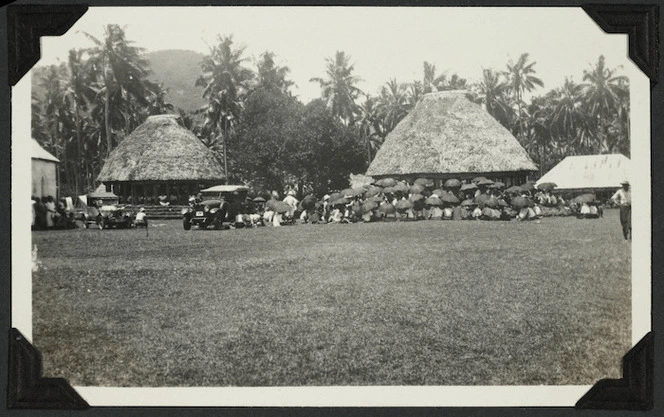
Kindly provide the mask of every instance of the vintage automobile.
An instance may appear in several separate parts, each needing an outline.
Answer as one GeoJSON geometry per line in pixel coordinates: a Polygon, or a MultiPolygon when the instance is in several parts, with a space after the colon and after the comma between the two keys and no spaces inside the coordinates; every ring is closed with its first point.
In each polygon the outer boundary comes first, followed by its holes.
{"type": "Polygon", "coordinates": [[[189,207],[182,210],[184,230],[190,230],[193,225],[199,228],[206,229],[211,226],[218,230],[224,227],[224,222],[232,222],[236,215],[246,212],[246,203],[248,188],[241,185],[218,185],[201,191],[200,198],[195,201],[191,202],[189,207]]]}
{"type": "Polygon", "coordinates": [[[122,228],[132,228],[134,216],[132,211],[127,209],[123,206],[120,206],[118,196],[111,192],[96,192],[78,197],[79,203],[81,207],[79,218],[88,229],[91,223],[97,225],[99,229],[122,228]]]}

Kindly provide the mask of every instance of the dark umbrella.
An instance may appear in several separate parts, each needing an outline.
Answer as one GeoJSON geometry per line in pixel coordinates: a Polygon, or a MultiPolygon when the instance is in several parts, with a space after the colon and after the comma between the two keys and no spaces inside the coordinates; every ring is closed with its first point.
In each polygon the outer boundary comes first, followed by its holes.
{"type": "Polygon", "coordinates": [[[433,190],[432,194],[439,196],[437,197],[442,197],[442,196],[447,194],[448,193],[444,190],[440,189],[435,189],[437,190],[433,190]]]}
{"type": "Polygon", "coordinates": [[[316,197],[312,194],[311,194],[307,196],[301,201],[301,205],[303,209],[308,210],[313,210],[317,201],[316,197]]]}
{"type": "Polygon", "coordinates": [[[583,194],[576,197],[571,201],[573,201],[577,203],[592,203],[596,201],[596,197],[595,194],[589,193],[585,194],[583,194]]]}
{"type": "Polygon", "coordinates": [[[499,206],[499,200],[492,196],[487,200],[483,203],[486,207],[495,208],[499,206]]]}
{"type": "Polygon", "coordinates": [[[465,184],[461,185],[461,186],[460,190],[462,191],[473,190],[477,189],[477,186],[473,183],[468,183],[470,184],[465,184]]]}
{"type": "Polygon", "coordinates": [[[447,193],[441,197],[441,200],[445,203],[453,204],[457,204],[461,201],[452,193],[447,193]]]}
{"type": "Polygon", "coordinates": [[[518,209],[523,209],[521,208],[529,207],[531,203],[529,199],[525,197],[519,196],[517,196],[511,200],[511,204],[513,208],[518,209]]]}
{"type": "Polygon", "coordinates": [[[414,184],[414,185],[410,187],[410,192],[413,194],[421,194],[425,189],[426,188],[422,185],[418,184],[414,184]]]}
{"type": "Polygon", "coordinates": [[[475,202],[483,209],[486,203],[491,197],[487,194],[481,194],[475,197],[475,202]]]}
{"type": "Polygon", "coordinates": [[[375,184],[381,187],[391,187],[395,186],[397,182],[394,179],[390,178],[387,178],[377,181],[375,184]]]}
{"type": "Polygon", "coordinates": [[[456,188],[461,186],[462,185],[460,180],[456,179],[449,179],[444,183],[444,187],[451,188],[456,188]]]}
{"type": "Polygon", "coordinates": [[[415,180],[414,184],[423,186],[424,187],[433,187],[434,183],[433,180],[426,178],[419,178],[415,180]]]}
{"type": "Polygon", "coordinates": [[[472,182],[477,184],[478,183],[483,180],[486,180],[487,178],[483,176],[479,176],[474,178],[473,177],[472,182]]]}
{"type": "Polygon", "coordinates": [[[521,187],[515,185],[506,189],[505,191],[512,194],[519,194],[523,191],[521,187]]]}
{"type": "Polygon", "coordinates": [[[335,193],[337,192],[330,194],[329,202],[333,202],[339,199],[340,198],[345,197],[340,193],[335,193]]]}
{"type": "Polygon", "coordinates": [[[332,202],[333,207],[334,206],[341,205],[345,205],[349,203],[350,202],[347,198],[343,197],[332,202]]]}
{"type": "Polygon", "coordinates": [[[425,201],[425,203],[434,206],[442,206],[443,204],[443,202],[438,195],[434,194],[432,196],[428,197],[425,201]]]}
{"type": "Polygon", "coordinates": [[[264,198],[259,196],[259,197],[254,198],[252,201],[256,203],[264,203],[267,201],[264,198]]]}
{"type": "Polygon", "coordinates": [[[556,188],[558,186],[554,183],[550,182],[546,182],[537,185],[537,189],[544,191],[550,191],[556,188]]]}
{"type": "Polygon", "coordinates": [[[405,183],[401,182],[394,186],[394,190],[398,192],[407,193],[409,190],[409,188],[405,183]]]}
{"type": "Polygon", "coordinates": [[[380,205],[378,209],[380,211],[383,213],[388,214],[392,214],[396,212],[396,210],[395,206],[390,203],[385,203],[381,205],[380,205]]]}
{"type": "Polygon", "coordinates": [[[273,204],[273,208],[276,213],[285,213],[291,210],[291,206],[281,201],[277,201],[273,204]]]}
{"type": "Polygon", "coordinates": [[[407,200],[400,200],[395,204],[396,209],[401,210],[406,210],[412,208],[413,208],[413,204],[411,201],[407,200]]]}
{"type": "Polygon", "coordinates": [[[520,186],[520,188],[524,191],[531,191],[535,189],[534,182],[532,181],[527,181],[527,182],[520,186]]]}
{"type": "Polygon", "coordinates": [[[476,205],[476,203],[471,199],[465,199],[461,204],[462,207],[468,207],[476,205]]]}
{"type": "Polygon", "coordinates": [[[418,201],[424,199],[424,196],[421,194],[412,194],[409,198],[409,200],[413,202],[418,201]]]}
{"type": "Polygon", "coordinates": [[[372,201],[368,201],[364,203],[361,208],[363,213],[366,213],[376,209],[378,206],[376,202],[372,201]]]}

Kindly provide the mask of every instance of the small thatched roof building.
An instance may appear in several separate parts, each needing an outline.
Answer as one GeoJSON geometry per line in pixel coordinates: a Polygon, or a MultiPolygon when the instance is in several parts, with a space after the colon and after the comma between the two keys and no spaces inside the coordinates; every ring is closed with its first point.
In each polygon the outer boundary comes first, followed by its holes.
{"type": "Polygon", "coordinates": [[[590,155],[568,156],[549,171],[539,180],[537,184],[551,182],[556,184],[555,192],[586,193],[584,192],[603,193],[611,193],[621,187],[621,182],[630,179],[631,160],[622,154],[607,154],[603,155],[590,155]]]}
{"type": "Polygon", "coordinates": [[[509,184],[518,184],[525,182],[527,178],[537,167],[513,135],[479,105],[472,102],[466,97],[467,91],[444,91],[425,95],[415,107],[395,128],[387,137],[369,167],[366,174],[375,178],[393,177],[411,181],[419,177],[431,178],[440,183],[448,178],[468,179],[478,176],[483,176],[509,184]]]}
{"type": "Polygon", "coordinates": [[[101,170],[98,179],[112,189],[115,193],[126,201],[137,202],[149,202],[156,201],[158,195],[166,194],[172,200],[184,201],[188,195],[197,193],[199,189],[223,183],[225,179],[222,167],[213,154],[193,133],[179,124],[177,115],[161,115],[150,117],[122,141],[111,153],[101,170]]]}

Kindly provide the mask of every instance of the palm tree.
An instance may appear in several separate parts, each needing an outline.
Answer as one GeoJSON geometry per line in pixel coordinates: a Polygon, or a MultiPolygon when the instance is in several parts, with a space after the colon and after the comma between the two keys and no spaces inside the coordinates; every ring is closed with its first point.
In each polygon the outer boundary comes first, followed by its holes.
{"type": "Polygon", "coordinates": [[[271,52],[267,51],[260,55],[260,58],[257,62],[257,83],[258,87],[279,89],[279,90],[286,94],[288,93],[290,88],[295,83],[292,81],[287,79],[290,69],[286,66],[280,66],[276,65],[274,60],[275,54],[271,52]]]}
{"type": "Polygon", "coordinates": [[[619,109],[624,106],[625,101],[628,96],[627,83],[627,77],[616,75],[616,69],[610,69],[606,67],[604,55],[600,55],[598,61],[592,69],[588,70],[584,70],[583,79],[584,82],[582,96],[584,103],[587,107],[591,116],[596,119],[596,134],[598,141],[598,152],[612,150],[608,142],[610,119],[616,117],[620,111],[619,109]]]}
{"type": "Polygon", "coordinates": [[[129,103],[132,99],[145,106],[147,91],[145,77],[149,74],[148,63],[142,56],[143,49],[133,46],[131,41],[127,40],[123,29],[118,24],[108,24],[104,30],[104,39],[100,40],[89,34],[85,33],[88,38],[94,42],[95,46],[85,51],[89,54],[94,73],[98,74],[100,86],[99,95],[103,94],[104,115],[103,115],[107,145],[107,157],[113,147],[112,130],[112,122],[117,120],[124,121],[124,130],[127,135],[130,125],[128,115],[129,103]],[[116,114],[111,114],[112,107],[116,114]]]}
{"type": "Polygon", "coordinates": [[[334,58],[326,58],[326,79],[317,77],[309,79],[312,82],[316,82],[320,84],[322,98],[326,104],[327,108],[331,110],[333,115],[337,117],[347,126],[351,124],[357,109],[355,102],[362,91],[355,85],[361,80],[357,76],[353,75],[354,65],[350,64],[350,56],[346,55],[343,51],[337,51],[334,58]]]}
{"type": "Polygon", "coordinates": [[[529,53],[522,53],[516,63],[511,60],[507,65],[507,75],[509,82],[509,86],[513,96],[514,103],[517,108],[517,118],[520,132],[522,136],[525,129],[524,125],[523,104],[523,93],[532,91],[538,86],[543,87],[543,81],[535,76],[536,72],[534,68],[536,62],[528,62],[529,57],[529,53]]]}
{"type": "Polygon", "coordinates": [[[243,101],[250,88],[250,84],[254,77],[254,72],[245,66],[244,47],[234,48],[232,36],[217,36],[218,43],[210,48],[210,54],[205,57],[201,64],[202,72],[194,85],[204,87],[203,96],[209,102],[201,110],[205,115],[204,129],[212,144],[221,142],[223,157],[224,173],[228,182],[228,145],[229,135],[240,118],[241,114],[243,101]]]}
{"type": "Polygon", "coordinates": [[[423,64],[423,73],[422,90],[423,94],[425,94],[433,92],[438,91],[442,88],[446,78],[446,74],[436,75],[436,69],[435,65],[425,61],[423,64]]]}
{"type": "Polygon", "coordinates": [[[364,140],[367,152],[367,166],[369,166],[372,160],[372,150],[376,151],[384,136],[383,127],[381,123],[381,118],[377,101],[373,98],[367,95],[365,101],[358,106],[359,116],[359,123],[360,135],[364,140]]]}
{"type": "Polygon", "coordinates": [[[379,109],[385,134],[391,132],[407,113],[407,91],[406,86],[397,82],[396,79],[392,79],[382,87],[379,99],[379,109]]]}
{"type": "Polygon", "coordinates": [[[511,122],[514,115],[507,99],[508,85],[502,78],[501,74],[490,69],[483,69],[483,78],[476,86],[476,100],[480,103],[484,104],[486,111],[490,114],[504,126],[509,129],[512,127],[511,122]]]}

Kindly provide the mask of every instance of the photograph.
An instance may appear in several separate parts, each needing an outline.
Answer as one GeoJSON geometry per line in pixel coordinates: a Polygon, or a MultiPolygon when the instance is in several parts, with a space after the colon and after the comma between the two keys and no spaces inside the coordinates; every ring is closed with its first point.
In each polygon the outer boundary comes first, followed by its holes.
{"type": "Polygon", "coordinates": [[[44,376],[63,378],[91,405],[429,405],[571,406],[600,379],[622,377],[622,357],[651,329],[650,80],[628,56],[628,35],[605,33],[582,8],[414,7],[91,7],[64,35],[41,38],[41,59],[13,89],[12,171],[28,173],[12,177],[13,225],[12,322],[42,355],[44,376]]]}

